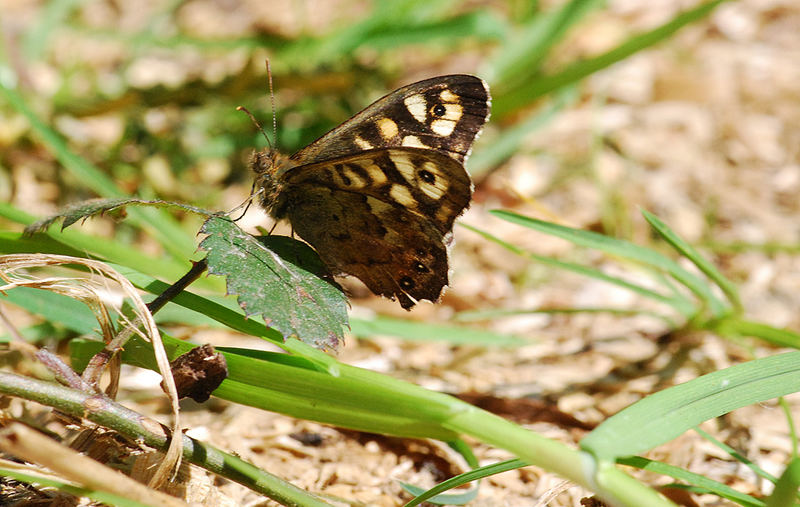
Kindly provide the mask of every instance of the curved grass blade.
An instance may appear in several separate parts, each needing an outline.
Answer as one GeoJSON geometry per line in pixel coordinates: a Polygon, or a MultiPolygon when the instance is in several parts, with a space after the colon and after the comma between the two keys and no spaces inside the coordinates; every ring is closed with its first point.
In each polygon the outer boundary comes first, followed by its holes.
{"type": "Polygon", "coordinates": [[[715,323],[715,331],[724,336],[753,336],[782,347],[788,347],[800,349],[800,334],[789,329],[773,327],[763,323],[734,318],[725,318],[715,323]]]}
{"type": "Polygon", "coordinates": [[[605,421],[582,440],[579,446],[602,460],[611,461],[620,456],[630,456],[644,452],[679,435],[702,422],[747,405],[800,391],[800,352],[796,351],[751,361],[711,373],[682,384],[655,393],[633,404],[605,421]]]}
{"type": "Polygon", "coordinates": [[[460,224],[465,227],[517,254],[537,262],[557,268],[573,272],[625,288],[645,297],[669,305],[688,319],[697,312],[690,300],[679,294],[670,297],[633,283],[606,274],[599,270],[587,267],[579,264],[561,261],[531,253],[501,239],[487,232],[466,224],[460,224]]]}
{"type": "Polygon", "coordinates": [[[646,210],[642,210],[643,216],[654,230],[674,248],[699,268],[706,276],[717,284],[726,296],[737,312],[742,312],[742,305],[735,285],[729,280],[712,264],[706,259],[693,247],[676,234],[662,221],[656,216],[646,210]]]}
{"type": "Polygon", "coordinates": [[[412,507],[420,504],[425,501],[432,503],[446,503],[437,501],[437,499],[444,499],[463,500],[459,505],[467,502],[477,496],[478,488],[476,487],[469,492],[457,495],[441,495],[441,493],[448,490],[465,484],[501,473],[527,466],[529,465],[525,461],[518,459],[513,459],[474,469],[449,479],[438,484],[434,487],[427,490],[402,482],[401,485],[409,493],[417,495],[414,499],[404,505],[404,507],[412,507]]]}
{"type": "Polygon", "coordinates": [[[489,212],[502,219],[519,225],[564,239],[578,245],[599,250],[609,254],[641,263],[665,271],[695,294],[702,302],[708,306],[714,317],[723,317],[727,312],[726,306],[712,292],[702,279],[686,270],[672,260],[653,250],[607,236],[593,232],[576,229],[501,210],[493,210],[489,212]]]}
{"type": "MultiPolygon", "coordinates": [[[[703,493],[711,493],[746,507],[765,507],[765,503],[761,500],[740,492],[725,484],[710,479],[706,477],[675,466],[637,456],[618,459],[616,463],[629,466],[670,477],[674,479],[684,481],[703,493]]],[[[686,487],[681,484],[671,484],[670,487],[686,487]]]]}
{"type": "Polygon", "coordinates": [[[501,119],[530,104],[540,97],[554,90],[576,82],[594,73],[668,38],[680,29],[689,24],[704,18],[715,8],[725,0],[713,0],[677,15],[668,22],[648,32],[633,36],[615,48],[601,55],[575,63],[558,73],[536,79],[532,82],[523,82],[516,88],[501,95],[495,95],[493,102],[493,115],[497,118],[501,119]]]}

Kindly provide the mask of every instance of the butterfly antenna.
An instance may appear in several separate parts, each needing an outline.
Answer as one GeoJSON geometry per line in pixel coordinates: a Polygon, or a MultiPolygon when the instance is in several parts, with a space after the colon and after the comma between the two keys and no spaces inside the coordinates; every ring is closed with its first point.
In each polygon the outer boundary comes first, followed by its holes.
{"type": "Polygon", "coordinates": [[[266,69],[267,73],[270,96],[272,112],[273,139],[275,140],[277,146],[277,120],[276,103],[274,94],[273,83],[270,64],[269,59],[266,59],[266,69]]]}
{"type": "Polygon", "coordinates": [[[262,134],[266,140],[271,152],[273,149],[272,144],[269,138],[261,125],[252,113],[247,109],[243,106],[237,106],[237,111],[241,111],[248,115],[251,120],[258,129],[262,134]]]}

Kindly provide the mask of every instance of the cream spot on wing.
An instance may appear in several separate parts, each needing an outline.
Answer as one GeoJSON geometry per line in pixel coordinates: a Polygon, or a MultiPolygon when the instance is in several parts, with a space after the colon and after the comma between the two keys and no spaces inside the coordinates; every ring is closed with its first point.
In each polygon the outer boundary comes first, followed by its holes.
{"type": "Polygon", "coordinates": [[[440,119],[436,119],[431,124],[431,128],[433,132],[439,135],[444,137],[448,136],[452,133],[456,126],[456,122],[448,120],[440,119]]]}
{"type": "Polygon", "coordinates": [[[460,119],[463,113],[463,107],[459,104],[451,104],[443,104],[446,110],[445,114],[439,118],[441,119],[456,122],[460,119]]]}
{"type": "Polygon", "coordinates": [[[415,184],[415,168],[407,156],[395,153],[392,153],[391,159],[397,170],[409,184],[415,184]]]}
{"type": "Polygon", "coordinates": [[[358,189],[363,188],[367,185],[367,181],[360,175],[350,168],[345,167],[342,172],[342,175],[348,179],[350,183],[347,186],[350,188],[356,188],[358,189]]]}
{"type": "Polygon", "coordinates": [[[388,118],[382,118],[377,121],[377,125],[379,129],[381,135],[386,141],[390,140],[396,136],[399,132],[397,124],[392,120],[388,118]]]}
{"type": "Polygon", "coordinates": [[[367,196],[367,204],[371,212],[378,215],[391,212],[392,214],[395,211],[392,205],[376,198],[371,196],[367,196]]]}
{"type": "Polygon", "coordinates": [[[376,165],[372,159],[355,160],[355,163],[362,167],[367,174],[373,187],[381,185],[387,181],[387,177],[383,170],[377,165],[376,165]]]}
{"type": "Polygon", "coordinates": [[[423,95],[419,94],[415,94],[405,98],[404,103],[406,107],[411,114],[418,122],[423,123],[425,122],[427,115],[427,102],[423,95]]]}
{"type": "Polygon", "coordinates": [[[416,136],[412,135],[409,135],[404,137],[402,142],[402,146],[412,147],[425,148],[430,148],[426,145],[416,136]]]}
{"type": "Polygon", "coordinates": [[[373,148],[375,147],[370,142],[357,135],[354,140],[355,144],[360,148],[364,150],[374,149],[373,148]]]}
{"type": "Polygon", "coordinates": [[[416,208],[416,201],[411,194],[408,188],[402,185],[398,184],[394,184],[391,188],[389,193],[392,198],[399,204],[404,207],[409,208],[416,208]]]}
{"type": "Polygon", "coordinates": [[[459,102],[459,97],[448,89],[445,89],[440,92],[440,97],[443,101],[448,102],[459,102]]]}
{"type": "Polygon", "coordinates": [[[431,123],[431,129],[437,134],[443,136],[449,136],[454,130],[456,125],[463,113],[463,107],[459,104],[454,104],[448,103],[443,105],[445,109],[445,113],[431,123]]]}

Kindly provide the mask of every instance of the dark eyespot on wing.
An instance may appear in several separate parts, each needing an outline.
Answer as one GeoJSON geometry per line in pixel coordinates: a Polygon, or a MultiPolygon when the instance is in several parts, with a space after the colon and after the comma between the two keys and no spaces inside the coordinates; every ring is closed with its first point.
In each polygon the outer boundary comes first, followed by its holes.
{"type": "Polygon", "coordinates": [[[424,170],[420,170],[418,174],[420,178],[421,179],[427,183],[432,184],[436,181],[436,179],[435,175],[428,171],[423,169],[424,170]]]}

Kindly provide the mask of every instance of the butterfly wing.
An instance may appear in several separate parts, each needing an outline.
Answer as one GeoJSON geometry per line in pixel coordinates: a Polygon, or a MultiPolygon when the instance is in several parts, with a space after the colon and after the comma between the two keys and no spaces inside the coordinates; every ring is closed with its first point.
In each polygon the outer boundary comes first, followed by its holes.
{"type": "Polygon", "coordinates": [[[381,98],[339,126],[290,157],[296,164],[309,164],[341,157],[366,150],[404,146],[421,148],[438,151],[463,164],[470,152],[473,142],[488,119],[490,111],[490,98],[487,84],[478,77],[467,75],[447,75],[420,81],[401,88],[381,98]]]}
{"type": "MultiPolygon", "coordinates": [[[[464,167],[452,158],[435,151],[416,148],[402,147],[367,151],[319,163],[302,166],[287,172],[284,179],[282,195],[285,208],[292,208],[297,216],[306,205],[300,206],[297,187],[317,186],[330,188],[338,191],[362,194],[394,206],[399,206],[419,220],[427,221],[443,235],[447,235],[452,229],[454,221],[469,204],[472,190],[471,181],[464,167]]],[[[276,218],[282,218],[287,213],[277,209],[274,214],[276,218]]],[[[290,220],[293,225],[297,222],[289,215],[290,220]]]]}
{"type": "Polygon", "coordinates": [[[469,177],[461,164],[446,155],[416,148],[393,148],[369,151],[288,171],[282,195],[285,199],[280,214],[289,219],[295,232],[314,247],[331,270],[357,276],[373,292],[399,301],[403,308],[410,309],[420,299],[436,301],[448,282],[447,245],[455,218],[465,209],[470,200],[471,188],[469,177]]]}

